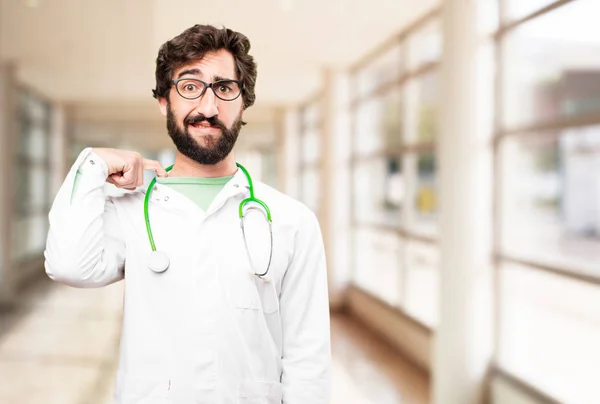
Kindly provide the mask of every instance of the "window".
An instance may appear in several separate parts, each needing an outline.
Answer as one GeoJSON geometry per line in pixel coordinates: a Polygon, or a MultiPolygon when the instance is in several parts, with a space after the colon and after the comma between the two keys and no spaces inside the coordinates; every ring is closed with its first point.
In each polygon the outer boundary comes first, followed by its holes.
{"type": "Polygon", "coordinates": [[[501,80],[498,97],[502,101],[498,111],[496,197],[496,233],[498,284],[497,309],[499,314],[496,361],[502,371],[560,402],[593,402],[600,394],[596,377],[600,372],[600,268],[600,100],[600,31],[594,17],[600,12],[600,3],[594,0],[551,1],[547,0],[502,0],[504,25],[496,37],[500,56],[498,67],[501,80]]]}
{"type": "Polygon", "coordinates": [[[276,149],[270,149],[268,150],[261,150],[261,163],[262,181],[266,184],[274,188],[279,188],[279,175],[278,164],[277,157],[278,159],[278,154],[276,149]]]}
{"type": "Polygon", "coordinates": [[[529,0],[525,1],[519,0],[503,0],[505,9],[505,18],[506,22],[507,22],[525,17],[528,15],[554,3],[557,0],[529,0]]]}
{"type": "Polygon", "coordinates": [[[383,95],[368,99],[358,104],[356,118],[355,122],[356,126],[356,138],[354,150],[355,155],[364,156],[383,151],[388,148],[400,147],[402,141],[404,126],[403,118],[404,110],[404,96],[398,86],[393,86],[385,91],[383,95]]]}
{"type": "Polygon", "coordinates": [[[322,127],[321,108],[321,97],[317,96],[300,109],[300,167],[299,171],[300,175],[300,199],[319,217],[321,175],[320,174],[322,157],[321,156],[322,127]]]}
{"type": "Polygon", "coordinates": [[[408,41],[409,57],[409,66],[412,68],[418,68],[427,63],[435,62],[440,59],[442,51],[442,34],[439,20],[435,19],[428,23],[422,28],[409,37],[408,41]]]}
{"type": "Polygon", "coordinates": [[[402,162],[400,157],[388,157],[357,162],[354,171],[354,196],[354,217],[357,222],[363,224],[371,224],[399,226],[401,221],[401,214],[405,196],[405,184],[402,172],[402,162]]]}
{"type": "Polygon", "coordinates": [[[600,261],[600,174],[600,125],[509,138],[502,142],[501,155],[502,169],[502,250],[508,255],[549,265],[558,265],[571,270],[585,272],[600,276],[598,265],[600,261]]]}
{"type": "Polygon", "coordinates": [[[600,397],[600,385],[596,382],[600,370],[600,286],[532,270],[528,267],[506,263],[501,266],[500,322],[500,328],[498,361],[500,366],[562,402],[587,403],[593,397],[600,397]]]}
{"type": "Polygon", "coordinates": [[[434,151],[417,154],[411,161],[414,163],[416,159],[416,172],[414,197],[412,201],[412,205],[411,214],[408,215],[409,221],[407,224],[411,231],[417,234],[434,237],[437,233],[437,206],[438,208],[436,177],[436,157],[434,151]]]}
{"type": "MultiPolygon", "coordinates": [[[[503,95],[503,107],[505,112],[503,122],[505,128],[512,128],[560,118],[567,118],[600,112],[600,28],[596,17],[600,12],[600,3],[593,0],[579,0],[572,2],[519,26],[508,34],[502,43],[504,76],[503,95]]],[[[540,3],[540,1],[520,1],[514,0],[513,4],[540,3]]]]}
{"type": "Polygon", "coordinates": [[[437,232],[437,196],[435,147],[438,92],[437,71],[441,48],[441,32],[436,12],[401,36],[378,56],[372,57],[353,72],[351,89],[355,95],[352,105],[352,233],[353,283],[391,305],[395,306],[426,326],[434,327],[437,322],[438,280],[439,276],[438,249],[435,240],[437,232]]]}
{"type": "Polygon", "coordinates": [[[356,88],[353,93],[358,95],[359,97],[363,97],[375,91],[382,86],[388,86],[398,79],[399,75],[405,70],[405,66],[403,54],[404,50],[401,44],[397,43],[386,50],[358,72],[356,82],[355,80],[356,88]]]}
{"type": "Polygon", "coordinates": [[[415,81],[416,92],[414,101],[417,107],[414,118],[417,122],[416,133],[416,142],[431,142],[435,141],[437,130],[438,108],[437,104],[438,96],[438,89],[437,74],[432,72],[415,81]]]}
{"type": "Polygon", "coordinates": [[[49,156],[50,106],[25,90],[21,90],[19,102],[19,135],[15,160],[15,167],[16,201],[13,228],[14,261],[18,262],[41,253],[44,248],[48,229],[47,216],[50,207],[49,182],[49,171],[50,165],[49,156]]]}

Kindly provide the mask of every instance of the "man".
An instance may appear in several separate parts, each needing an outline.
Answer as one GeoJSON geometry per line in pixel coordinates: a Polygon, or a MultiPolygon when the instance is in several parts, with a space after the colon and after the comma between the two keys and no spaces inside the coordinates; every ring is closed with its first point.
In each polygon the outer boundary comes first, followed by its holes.
{"type": "Polygon", "coordinates": [[[232,150],[242,125],[243,112],[255,101],[256,64],[249,54],[250,42],[242,33],[198,24],[161,46],[157,60],[155,97],[166,120],[168,132],[177,149],[174,167],[168,174],[158,162],[144,159],[138,153],[113,149],[85,149],[71,169],[52,206],[45,259],[46,272],[53,280],[77,287],[100,287],[125,279],[124,315],[115,399],[119,404],[148,403],[199,403],[324,404],[329,402],[330,364],[329,320],[325,260],[321,233],[315,216],[302,204],[261,183],[254,182],[254,194],[269,206],[272,217],[272,238],[259,236],[266,226],[240,231],[239,204],[250,196],[250,181],[237,166],[232,150]],[[143,184],[143,170],[154,170],[158,175],[156,186],[114,198],[104,194],[105,181],[131,191],[143,184]],[[165,261],[154,262],[153,243],[165,261]],[[154,238],[150,241],[148,225],[154,238]],[[148,195],[148,208],[143,206],[148,195]]]}

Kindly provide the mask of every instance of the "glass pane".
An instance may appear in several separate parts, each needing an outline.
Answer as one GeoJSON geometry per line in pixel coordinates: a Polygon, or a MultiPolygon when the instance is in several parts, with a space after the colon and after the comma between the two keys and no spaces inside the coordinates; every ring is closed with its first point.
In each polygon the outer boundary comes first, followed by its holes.
{"type": "Polygon", "coordinates": [[[400,158],[390,157],[356,163],[354,174],[354,196],[355,220],[360,223],[371,224],[399,225],[401,221],[401,212],[404,203],[405,187],[404,177],[402,173],[402,164],[400,158]]]}
{"type": "Polygon", "coordinates": [[[399,89],[395,89],[382,97],[382,113],[380,125],[383,147],[390,148],[401,146],[402,142],[404,126],[404,116],[405,112],[403,92],[399,89]]]}
{"type": "Polygon", "coordinates": [[[478,29],[481,35],[492,35],[498,29],[499,23],[499,6],[498,2],[503,0],[496,0],[492,1],[478,2],[477,5],[477,19],[478,29]]]}
{"type": "Polygon", "coordinates": [[[505,54],[504,63],[503,105],[505,113],[503,121],[505,126],[510,127],[536,122],[546,121],[561,117],[570,117],[600,111],[600,27],[596,16],[600,14],[600,2],[593,0],[582,0],[572,2],[536,19],[526,23],[509,34],[504,45],[505,54]]]}
{"type": "Polygon", "coordinates": [[[505,18],[506,22],[513,21],[531,14],[556,1],[557,0],[499,0],[504,2],[505,12],[505,18]]]}
{"type": "Polygon", "coordinates": [[[409,224],[410,230],[416,233],[427,236],[435,236],[437,232],[438,194],[437,186],[436,157],[434,152],[428,152],[419,154],[408,160],[408,164],[416,164],[416,178],[414,191],[413,208],[410,215],[409,224]]]}
{"type": "Polygon", "coordinates": [[[270,186],[274,188],[279,188],[278,179],[279,174],[278,165],[278,153],[274,150],[267,151],[261,151],[261,165],[262,177],[261,181],[270,186]]]}
{"type": "Polygon", "coordinates": [[[437,61],[441,58],[442,42],[441,28],[438,20],[434,20],[428,24],[419,31],[410,36],[408,41],[409,57],[409,62],[411,69],[415,69],[426,63],[437,61]]]}
{"type": "Polygon", "coordinates": [[[45,161],[49,158],[48,143],[49,134],[46,132],[46,128],[39,124],[36,124],[25,128],[21,133],[22,137],[19,142],[21,146],[20,155],[27,157],[33,161],[40,162],[45,161]]]}
{"type": "Polygon", "coordinates": [[[501,269],[499,357],[499,364],[506,370],[552,396],[561,402],[578,403],[593,403],[600,395],[600,386],[597,382],[600,369],[600,286],[581,282],[515,265],[503,264],[501,269]]]}
{"type": "Polygon", "coordinates": [[[354,247],[355,265],[354,282],[374,295],[393,305],[399,304],[401,287],[399,274],[400,274],[403,257],[401,237],[396,233],[382,230],[363,229],[359,227],[354,229],[354,247]]]}
{"type": "Polygon", "coordinates": [[[320,140],[320,132],[316,129],[310,129],[302,134],[302,160],[304,164],[313,164],[318,162],[320,157],[320,140]]]}
{"type": "Polygon", "coordinates": [[[29,199],[28,199],[32,209],[44,211],[49,205],[48,188],[49,177],[47,167],[36,165],[30,168],[28,190],[29,199]]]}
{"type": "Polygon", "coordinates": [[[371,92],[384,83],[389,83],[398,79],[405,68],[402,48],[400,44],[395,44],[365,67],[359,71],[356,78],[355,98],[359,98],[371,92]]]}
{"type": "Polygon", "coordinates": [[[320,126],[321,115],[321,111],[320,109],[321,105],[320,101],[316,101],[307,106],[303,111],[303,126],[305,129],[316,128],[320,126]]]}
{"type": "Polygon", "coordinates": [[[551,133],[506,139],[501,146],[502,176],[501,207],[502,233],[502,249],[509,255],[584,272],[600,275],[600,178],[600,126],[566,130],[556,134],[551,133]]]}
{"type": "Polygon", "coordinates": [[[417,142],[430,142],[435,141],[437,129],[437,115],[438,109],[437,105],[438,99],[438,82],[436,73],[431,73],[426,75],[417,82],[418,94],[418,99],[417,120],[418,124],[417,131],[417,142]]]}
{"type": "Polygon", "coordinates": [[[536,397],[529,395],[527,391],[521,390],[510,382],[498,376],[492,376],[490,389],[491,393],[491,404],[541,404],[540,400],[536,397]]]}
{"type": "Polygon", "coordinates": [[[49,111],[49,107],[47,103],[40,99],[28,93],[26,96],[22,98],[23,103],[23,107],[28,115],[30,120],[34,123],[42,125],[46,125],[48,119],[49,111]]]}
{"type": "Polygon", "coordinates": [[[14,255],[13,257],[15,262],[36,255],[40,255],[44,250],[48,230],[47,215],[45,213],[24,217],[15,217],[13,224],[14,228],[13,235],[14,255]]]}
{"type": "Polygon", "coordinates": [[[318,168],[311,167],[303,170],[302,175],[301,193],[302,197],[302,201],[314,212],[318,215],[318,210],[320,195],[320,178],[318,168]]]}
{"type": "Polygon", "coordinates": [[[366,100],[359,105],[356,117],[356,127],[355,132],[356,136],[355,149],[355,154],[360,155],[366,155],[387,148],[396,147],[402,145],[403,129],[404,105],[402,92],[398,89],[394,89],[386,95],[379,97],[366,100]]]}
{"type": "Polygon", "coordinates": [[[413,241],[408,241],[406,249],[406,287],[405,291],[406,295],[404,307],[407,312],[428,326],[433,327],[437,324],[439,311],[437,306],[439,299],[439,251],[437,247],[426,244],[413,241]]]}
{"type": "Polygon", "coordinates": [[[45,211],[49,204],[49,191],[48,186],[49,176],[46,167],[42,165],[31,165],[20,163],[15,173],[16,177],[17,201],[20,201],[17,205],[17,211],[20,215],[24,215],[33,212],[45,211]]]}

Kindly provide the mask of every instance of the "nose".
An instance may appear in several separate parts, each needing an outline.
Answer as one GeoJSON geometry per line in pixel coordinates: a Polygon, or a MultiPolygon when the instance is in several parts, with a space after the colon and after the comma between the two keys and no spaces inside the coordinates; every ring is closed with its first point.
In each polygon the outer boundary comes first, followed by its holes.
{"type": "Polygon", "coordinates": [[[207,88],[203,95],[197,99],[197,105],[195,111],[204,115],[205,117],[209,118],[218,114],[217,100],[218,100],[213,91],[212,88],[207,88]]]}

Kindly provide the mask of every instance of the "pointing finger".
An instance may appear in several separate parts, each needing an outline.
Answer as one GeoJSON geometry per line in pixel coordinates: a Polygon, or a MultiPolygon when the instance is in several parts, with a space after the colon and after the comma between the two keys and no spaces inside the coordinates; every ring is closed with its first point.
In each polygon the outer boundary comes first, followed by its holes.
{"type": "Polygon", "coordinates": [[[167,171],[166,171],[158,161],[154,160],[147,159],[143,159],[143,168],[146,170],[152,170],[156,172],[157,176],[162,177],[167,177],[168,175],[167,171]]]}

